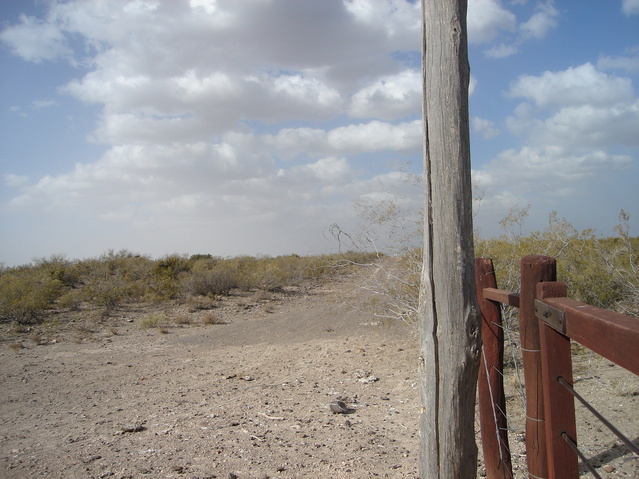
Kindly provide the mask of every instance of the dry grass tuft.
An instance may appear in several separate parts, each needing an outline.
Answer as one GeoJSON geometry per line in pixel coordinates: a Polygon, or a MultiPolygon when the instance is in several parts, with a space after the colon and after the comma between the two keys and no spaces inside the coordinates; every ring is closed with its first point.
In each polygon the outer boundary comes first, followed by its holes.
{"type": "Polygon", "coordinates": [[[211,325],[224,324],[224,321],[218,316],[212,313],[207,313],[202,319],[202,323],[205,325],[211,325]]]}
{"type": "Polygon", "coordinates": [[[167,322],[168,324],[168,319],[166,315],[161,313],[152,313],[148,315],[138,319],[137,322],[137,326],[139,329],[158,328],[166,328],[167,322]]]}
{"type": "Polygon", "coordinates": [[[184,314],[176,316],[173,320],[174,324],[179,325],[189,325],[193,323],[193,322],[192,318],[188,315],[184,314]]]}
{"type": "Polygon", "coordinates": [[[43,345],[48,343],[47,339],[39,335],[35,335],[30,338],[32,342],[36,345],[43,345]]]}
{"type": "Polygon", "coordinates": [[[19,351],[26,348],[22,342],[15,342],[17,343],[13,343],[9,344],[9,346],[13,351],[17,353],[19,351]]]}

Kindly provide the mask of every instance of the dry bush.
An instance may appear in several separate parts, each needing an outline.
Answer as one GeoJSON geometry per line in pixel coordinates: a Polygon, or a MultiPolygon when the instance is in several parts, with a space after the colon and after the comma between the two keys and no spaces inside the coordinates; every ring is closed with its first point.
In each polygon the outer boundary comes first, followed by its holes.
{"type": "Polygon", "coordinates": [[[233,273],[230,269],[220,265],[216,265],[211,270],[194,273],[184,277],[181,283],[181,288],[184,293],[196,296],[207,296],[228,295],[233,288],[236,287],[236,281],[233,273]]]}
{"type": "Polygon", "coordinates": [[[193,321],[191,317],[185,314],[184,314],[176,316],[173,320],[173,323],[177,325],[189,325],[193,323],[193,321]]]}
{"type": "Polygon", "coordinates": [[[202,317],[202,323],[205,325],[215,325],[224,324],[224,321],[218,316],[212,313],[208,313],[202,317]]]}
{"type": "Polygon", "coordinates": [[[19,351],[26,348],[22,342],[16,342],[14,343],[9,344],[9,348],[10,348],[15,352],[17,353],[19,351]]]}
{"type": "Polygon", "coordinates": [[[139,329],[158,328],[166,328],[169,322],[168,318],[165,314],[161,313],[152,313],[140,318],[136,322],[136,324],[139,329]]]}
{"type": "Polygon", "coordinates": [[[60,294],[62,286],[61,282],[34,268],[20,268],[4,272],[0,277],[0,320],[6,320],[27,323],[39,320],[44,312],[51,307],[52,303],[60,294]]]}

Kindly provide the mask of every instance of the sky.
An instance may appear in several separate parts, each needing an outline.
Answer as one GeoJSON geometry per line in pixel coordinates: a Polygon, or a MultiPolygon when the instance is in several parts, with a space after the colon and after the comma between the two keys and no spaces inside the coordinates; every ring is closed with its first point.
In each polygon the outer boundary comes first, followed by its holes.
{"type": "MultiPolygon", "coordinates": [[[[418,210],[422,193],[406,176],[422,172],[421,3],[399,0],[6,0],[0,3],[0,262],[10,266],[57,254],[80,260],[123,249],[157,258],[169,254],[257,255],[318,254],[336,251],[338,245],[328,231],[333,223],[350,232],[363,222],[357,204],[375,205],[384,200],[418,210]]],[[[579,230],[593,228],[603,236],[613,235],[621,208],[630,215],[630,233],[639,235],[639,0],[469,0],[470,121],[476,231],[485,238],[501,234],[499,223],[513,208],[530,208],[525,230],[544,229],[553,210],[579,230]]]]}

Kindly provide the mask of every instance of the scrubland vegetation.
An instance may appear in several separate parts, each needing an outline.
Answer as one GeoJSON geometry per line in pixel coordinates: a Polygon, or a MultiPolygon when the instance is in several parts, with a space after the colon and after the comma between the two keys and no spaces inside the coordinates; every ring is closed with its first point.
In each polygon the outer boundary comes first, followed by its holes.
{"type": "MultiPolygon", "coordinates": [[[[294,255],[274,257],[249,257],[221,258],[206,254],[188,256],[171,255],[158,259],[153,259],[124,250],[117,252],[110,251],[97,258],[81,260],[71,260],[59,255],[35,260],[32,264],[11,268],[5,268],[0,271],[0,320],[23,324],[43,321],[51,308],[75,310],[88,306],[100,308],[106,315],[127,303],[160,303],[170,301],[200,301],[230,294],[234,290],[257,290],[272,291],[298,284],[305,280],[325,278],[344,270],[341,266],[360,262],[362,255],[354,253],[304,257],[294,255]]],[[[162,323],[159,318],[149,318],[147,322],[162,323]]]]}
{"type": "MultiPolygon", "coordinates": [[[[49,309],[76,310],[86,307],[100,308],[105,315],[126,304],[190,301],[195,304],[230,294],[234,290],[252,290],[273,291],[311,279],[326,278],[354,267],[371,268],[362,287],[377,294],[379,316],[413,322],[417,311],[422,256],[420,248],[413,246],[419,242],[420,221],[410,222],[400,209],[391,203],[365,211],[367,226],[359,234],[351,236],[335,226],[332,231],[342,245],[349,245],[349,253],[303,257],[297,256],[220,258],[207,254],[187,256],[171,255],[156,259],[126,251],[110,251],[97,258],[73,261],[59,255],[35,260],[28,265],[0,270],[0,321],[21,324],[43,321],[49,309]],[[381,252],[379,237],[382,233],[394,242],[387,251],[381,252]]],[[[570,297],[596,306],[635,316],[639,316],[639,238],[628,235],[629,218],[622,210],[615,237],[599,238],[594,230],[578,232],[566,221],[552,213],[547,229],[522,235],[528,209],[514,209],[501,223],[502,235],[494,239],[475,238],[475,256],[493,258],[499,288],[514,291],[519,289],[519,263],[522,256],[541,253],[558,259],[558,279],[566,283],[570,297]]],[[[149,322],[162,323],[158,318],[148,318],[149,322]]]]}
{"type": "MultiPolygon", "coordinates": [[[[558,281],[566,283],[569,297],[579,301],[632,316],[639,316],[639,237],[629,236],[629,216],[622,210],[619,216],[619,223],[615,228],[615,236],[601,237],[596,230],[577,231],[570,223],[553,212],[545,229],[523,235],[528,208],[514,208],[500,223],[501,235],[491,238],[475,237],[475,257],[493,258],[499,289],[519,291],[520,261],[524,256],[534,254],[551,256],[557,259],[558,281]]],[[[421,243],[421,215],[408,212],[401,208],[398,201],[388,201],[366,206],[362,209],[363,227],[351,235],[334,224],[332,231],[338,242],[350,250],[361,251],[366,260],[359,265],[371,269],[369,280],[363,287],[376,293],[380,304],[378,316],[394,320],[415,322],[417,313],[422,262],[422,250],[415,246],[421,243]],[[380,247],[386,241],[383,255],[380,247]]]]}

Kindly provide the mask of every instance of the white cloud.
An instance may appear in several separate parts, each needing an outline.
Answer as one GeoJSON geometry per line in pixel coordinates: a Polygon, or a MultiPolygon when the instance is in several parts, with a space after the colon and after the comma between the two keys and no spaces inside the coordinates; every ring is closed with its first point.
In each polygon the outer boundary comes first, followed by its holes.
{"type": "Polygon", "coordinates": [[[510,88],[509,95],[513,97],[522,97],[532,100],[537,106],[542,107],[553,105],[563,106],[589,104],[595,106],[604,106],[621,102],[629,102],[634,100],[634,93],[631,80],[627,78],[613,76],[597,71],[591,62],[559,72],[546,72],[539,76],[524,75],[519,77],[510,88]]]}
{"type": "MultiPolygon", "coordinates": [[[[639,101],[634,93],[630,79],[600,72],[590,63],[556,72],[546,72],[537,76],[522,76],[514,82],[509,92],[511,97],[522,97],[528,100],[517,105],[507,122],[508,130],[522,138],[523,146],[503,151],[487,164],[473,172],[474,179],[483,193],[480,209],[485,209],[494,222],[503,217],[511,206],[532,204],[537,211],[568,210],[579,217],[579,206],[571,202],[580,197],[586,199],[592,188],[619,172],[627,171],[631,177],[638,167],[636,158],[632,153],[639,145],[639,101]],[[563,204],[566,198],[570,198],[569,203],[563,204]]],[[[473,123],[476,129],[483,125],[473,123]]]]}
{"type": "Polygon", "coordinates": [[[513,55],[518,52],[518,47],[513,44],[499,44],[499,45],[492,47],[485,51],[485,55],[490,58],[496,58],[494,59],[505,58],[513,55]]]}
{"type": "MultiPolygon", "coordinates": [[[[618,210],[607,213],[611,217],[604,223],[593,224],[592,219],[594,212],[590,207],[600,207],[603,201],[611,201],[603,198],[596,199],[605,189],[604,185],[611,176],[618,174],[627,176],[636,172],[636,160],[626,155],[614,155],[601,150],[581,151],[575,155],[571,148],[555,147],[540,148],[527,146],[517,150],[506,150],[480,169],[473,170],[473,182],[483,196],[475,205],[479,214],[476,226],[488,225],[489,229],[480,232],[489,236],[499,234],[496,224],[508,214],[511,208],[524,208],[527,204],[532,206],[533,217],[526,222],[527,230],[541,229],[546,226],[544,219],[551,211],[558,211],[569,218],[578,228],[593,227],[607,234],[606,227],[612,228],[618,210]]],[[[620,207],[628,208],[629,196],[621,191],[620,207]]]]}
{"type": "Polygon", "coordinates": [[[520,27],[524,36],[539,39],[545,37],[549,30],[553,28],[558,24],[556,19],[559,15],[559,11],[553,7],[552,3],[547,3],[540,6],[535,14],[526,22],[522,23],[520,27]]]}
{"type": "Polygon", "coordinates": [[[395,75],[382,77],[375,83],[364,88],[353,95],[350,107],[347,109],[350,115],[357,118],[374,118],[388,120],[414,115],[421,114],[422,100],[422,75],[420,70],[411,69],[399,73],[395,75]]]}
{"type": "Polygon", "coordinates": [[[64,34],[58,26],[54,23],[44,22],[29,16],[21,15],[19,24],[14,26],[6,27],[0,34],[0,40],[10,46],[15,54],[28,61],[39,63],[45,60],[54,60],[58,58],[66,58],[71,57],[72,51],[68,46],[64,34]]]}
{"type": "Polygon", "coordinates": [[[629,49],[628,55],[618,56],[607,56],[603,55],[599,57],[596,65],[598,69],[607,70],[615,70],[624,71],[631,74],[635,74],[639,72],[639,46],[629,49]]]}
{"type": "Polygon", "coordinates": [[[516,28],[516,18],[514,14],[502,7],[500,0],[470,0],[468,4],[467,23],[469,43],[484,43],[493,40],[501,31],[514,32],[516,28]]]}
{"type": "Polygon", "coordinates": [[[635,95],[630,79],[600,72],[590,63],[558,72],[546,72],[539,76],[522,76],[512,86],[508,95],[530,99],[538,108],[527,102],[520,103],[507,121],[510,132],[526,136],[530,143],[567,147],[579,152],[585,148],[605,149],[611,147],[632,147],[639,146],[639,140],[636,134],[639,129],[639,101],[635,95]]]}
{"type": "Polygon", "coordinates": [[[481,134],[484,139],[489,139],[495,137],[501,133],[499,129],[495,127],[494,123],[492,121],[478,117],[471,118],[471,123],[473,130],[481,134]]]}
{"type": "Polygon", "coordinates": [[[233,136],[244,144],[250,144],[253,149],[275,151],[277,155],[287,158],[303,154],[315,157],[326,155],[357,155],[370,152],[391,151],[411,153],[417,153],[421,151],[422,145],[422,127],[421,120],[400,123],[396,125],[375,120],[367,123],[354,124],[339,127],[329,130],[306,128],[286,128],[281,130],[275,135],[234,134],[233,136]]]}
{"type": "Polygon", "coordinates": [[[635,14],[639,15],[639,0],[622,0],[622,10],[623,12],[626,16],[635,15],[635,14]]]}
{"type": "Polygon", "coordinates": [[[421,148],[422,136],[422,126],[421,119],[406,123],[402,123],[397,126],[378,121],[372,121],[366,124],[351,125],[337,128],[328,132],[327,136],[328,144],[336,151],[340,151],[351,154],[388,150],[405,151],[415,150],[421,148]]]}
{"type": "Polygon", "coordinates": [[[25,175],[5,174],[3,177],[5,183],[7,187],[20,187],[28,185],[29,180],[27,176],[25,175]]]}

